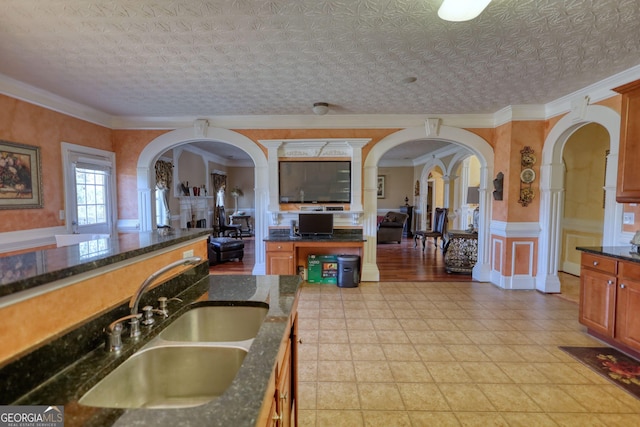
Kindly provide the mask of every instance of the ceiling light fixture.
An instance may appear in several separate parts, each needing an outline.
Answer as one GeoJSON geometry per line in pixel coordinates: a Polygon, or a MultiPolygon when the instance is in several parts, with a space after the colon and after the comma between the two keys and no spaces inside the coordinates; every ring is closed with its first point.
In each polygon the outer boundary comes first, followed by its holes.
{"type": "Polygon", "coordinates": [[[318,102],[313,104],[313,109],[312,107],[313,112],[317,115],[325,115],[329,111],[329,107],[328,103],[320,102],[318,102]]]}
{"type": "Polygon", "coordinates": [[[444,0],[438,11],[438,16],[443,20],[455,22],[461,22],[471,20],[479,16],[492,0],[444,0]]]}

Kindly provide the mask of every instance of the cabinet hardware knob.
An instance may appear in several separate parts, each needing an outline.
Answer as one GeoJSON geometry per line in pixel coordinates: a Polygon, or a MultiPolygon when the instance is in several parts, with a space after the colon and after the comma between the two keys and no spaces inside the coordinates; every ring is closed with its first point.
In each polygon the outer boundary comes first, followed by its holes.
{"type": "Polygon", "coordinates": [[[598,261],[594,261],[593,264],[595,266],[596,266],[600,263],[598,261]]]}
{"type": "Polygon", "coordinates": [[[613,283],[613,281],[612,280],[608,280],[607,284],[610,285],[614,284],[613,283]]]}
{"type": "Polygon", "coordinates": [[[304,343],[303,342],[302,338],[300,338],[296,341],[300,344],[304,343]]]}
{"type": "Polygon", "coordinates": [[[620,284],[620,288],[622,289],[626,288],[626,285],[624,284],[620,284]]]}

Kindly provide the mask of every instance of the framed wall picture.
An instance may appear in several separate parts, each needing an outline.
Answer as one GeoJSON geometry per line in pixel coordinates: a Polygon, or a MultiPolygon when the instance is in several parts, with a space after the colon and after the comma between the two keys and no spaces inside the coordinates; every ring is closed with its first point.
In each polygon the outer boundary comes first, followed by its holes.
{"type": "Polygon", "coordinates": [[[385,198],[385,176],[381,175],[379,177],[378,175],[377,188],[377,198],[385,198]]]}
{"type": "Polygon", "coordinates": [[[0,209],[14,209],[43,208],[41,174],[41,160],[39,147],[31,146],[0,140],[0,209]]]}

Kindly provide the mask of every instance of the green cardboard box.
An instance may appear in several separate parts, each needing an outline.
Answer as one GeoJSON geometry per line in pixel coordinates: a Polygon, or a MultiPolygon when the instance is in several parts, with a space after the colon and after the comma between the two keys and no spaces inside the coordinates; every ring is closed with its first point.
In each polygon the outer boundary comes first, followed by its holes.
{"type": "Polygon", "coordinates": [[[308,275],[307,280],[309,283],[332,284],[337,284],[337,276],[338,268],[336,255],[308,255],[308,275]]]}

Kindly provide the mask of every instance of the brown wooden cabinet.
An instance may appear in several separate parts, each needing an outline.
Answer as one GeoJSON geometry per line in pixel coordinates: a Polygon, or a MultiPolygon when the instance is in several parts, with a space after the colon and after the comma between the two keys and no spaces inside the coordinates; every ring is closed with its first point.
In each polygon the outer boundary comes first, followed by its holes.
{"type": "Polygon", "coordinates": [[[266,242],[266,259],[267,263],[266,268],[266,273],[274,275],[296,275],[294,261],[294,247],[292,242],[266,242]]]}
{"type": "Polygon", "coordinates": [[[297,347],[298,343],[297,320],[297,309],[292,313],[289,325],[286,333],[281,344],[276,365],[272,377],[272,385],[269,392],[268,410],[268,414],[265,425],[269,427],[286,427],[297,426],[297,347]]]}
{"type": "Polygon", "coordinates": [[[362,257],[364,244],[363,240],[314,240],[299,239],[291,241],[266,241],[266,274],[279,275],[296,275],[300,269],[307,268],[307,264],[309,255],[330,255],[345,254],[358,255],[362,257]]]}
{"type": "Polygon", "coordinates": [[[614,323],[616,284],[616,276],[617,262],[610,258],[583,253],[581,264],[581,281],[579,315],[580,322],[597,333],[612,337],[614,336],[614,323]]]}
{"type": "Polygon", "coordinates": [[[640,350],[640,318],[637,313],[640,309],[640,264],[619,262],[619,269],[616,310],[616,318],[615,337],[624,344],[630,347],[640,350]]]}
{"type": "Polygon", "coordinates": [[[637,314],[640,310],[640,264],[605,256],[583,253],[581,263],[581,284],[579,314],[579,321],[587,327],[591,333],[615,346],[619,347],[624,351],[635,353],[640,353],[640,318],[637,314]]]}
{"type": "Polygon", "coordinates": [[[638,165],[640,161],[640,79],[622,86],[612,89],[622,95],[621,116],[621,128],[617,184],[616,199],[618,203],[634,203],[640,201],[640,169],[638,165]]]}

